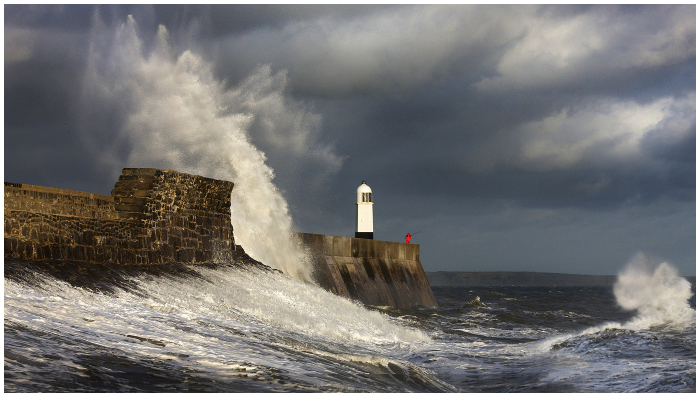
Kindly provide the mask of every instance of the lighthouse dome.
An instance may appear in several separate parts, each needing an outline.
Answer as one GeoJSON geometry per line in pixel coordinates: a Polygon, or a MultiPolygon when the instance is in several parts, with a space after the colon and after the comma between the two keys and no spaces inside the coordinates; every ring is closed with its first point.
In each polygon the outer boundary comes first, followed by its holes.
{"type": "Polygon", "coordinates": [[[367,185],[365,181],[363,181],[361,185],[357,188],[357,203],[371,203],[372,201],[372,192],[371,188],[367,185]]]}
{"type": "Polygon", "coordinates": [[[365,181],[363,181],[361,185],[357,188],[357,193],[370,193],[372,192],[371,188],[367,185],[365,181]]]}

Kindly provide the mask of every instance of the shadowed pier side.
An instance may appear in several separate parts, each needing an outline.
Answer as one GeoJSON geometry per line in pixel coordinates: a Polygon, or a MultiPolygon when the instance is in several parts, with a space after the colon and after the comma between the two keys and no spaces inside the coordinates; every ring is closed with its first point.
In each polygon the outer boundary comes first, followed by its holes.
{"type": "Polygon", "coordinates": [[[419,258],[419,245],[366,239],[303,233],[296,234],[302,243],[308,250],[313,262],[313,273],[320,286],[336,294],[358,300],[368,305],[397,307],[428,306],[437,306],[437,304],[419,258]]]}

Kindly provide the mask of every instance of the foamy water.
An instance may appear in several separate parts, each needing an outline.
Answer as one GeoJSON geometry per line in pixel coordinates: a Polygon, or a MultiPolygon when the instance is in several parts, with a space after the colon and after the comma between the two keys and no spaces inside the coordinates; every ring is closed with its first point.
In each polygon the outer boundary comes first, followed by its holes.
{"type": "MultiPolygon", "coordinates": [[[[481,290],[433,288],[442,307],[407,309],[370,309],[279,273],[243,268],[194,268],[201,276],[137,277],[129,290],[108,294],[91,292],[45,276],[39,288],[5,279],[5,369],[6,391],[447,391],[681,391],[695,388],[695,321],[652,323],[643,328],[637,320],[639,312],[620,309],[610,288],[486,288],[481,290]],[[483,306],[470,305],[478,295],[483,306]]],[[[694,310],[681,296],[677,305],[694,310]]]]}
{"type": "MultiPolygon", "coordinates": [[[[208,379],[231,376],[271,376],[270,369],[291,373],[296,383],[304,383],[303,373],[311,371],[316,379],[316,360],[336,362],[340,365],[361,365],[385,367],[401,360],[376,353],[387,348],[400,352],[431,341],[428,335],[419,330],[404,327],[388,316],[281,274],[251,270],[220,270],[200,269],[203,278],[139,278],[134,292],[123,291],[111,296],[86,291],[57,280],[45,279],[41,290],[30,289],[5,279],[5,325],[31,331],[36,339],[32,346],[14,345],[16,353],[35,364],[68,377],[79,376],[89,369],[79,359],[96,347],[95,354],[120,356],[141,364],[154,361],[160,365],[204,373],[208,379]],[[65,343],[71,344],[70,352],[63,351],[65,343]]],[[[312,390],[322,385],[315,381],[309,383],[312,390]]]]}

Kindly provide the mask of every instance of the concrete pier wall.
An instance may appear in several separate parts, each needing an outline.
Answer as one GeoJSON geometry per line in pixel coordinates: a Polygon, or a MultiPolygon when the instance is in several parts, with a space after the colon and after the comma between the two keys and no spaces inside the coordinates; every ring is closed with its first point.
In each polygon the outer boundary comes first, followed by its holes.
{"type": "Polygon", "coordinates": [[[312,258],[314,275],[318,283],[325,289],[339,295],[358,300],[367,305],[398,307],[429,306],[438,306],[436,302],[419,258],[419,245],[355,238],[304,233],[298,233],[297,236],[312,258]]]}

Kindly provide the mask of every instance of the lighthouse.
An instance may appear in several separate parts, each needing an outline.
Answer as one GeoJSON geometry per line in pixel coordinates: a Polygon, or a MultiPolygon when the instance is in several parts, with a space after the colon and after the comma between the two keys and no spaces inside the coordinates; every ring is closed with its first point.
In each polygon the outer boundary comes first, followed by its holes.
{"type": "Polygon", "coordinates": [[[373,210],[372,191],[365,181],[362,181],[362,184],[357,189],[356,212],[356,227],[355,238],[373,239],[373,210]]]}

